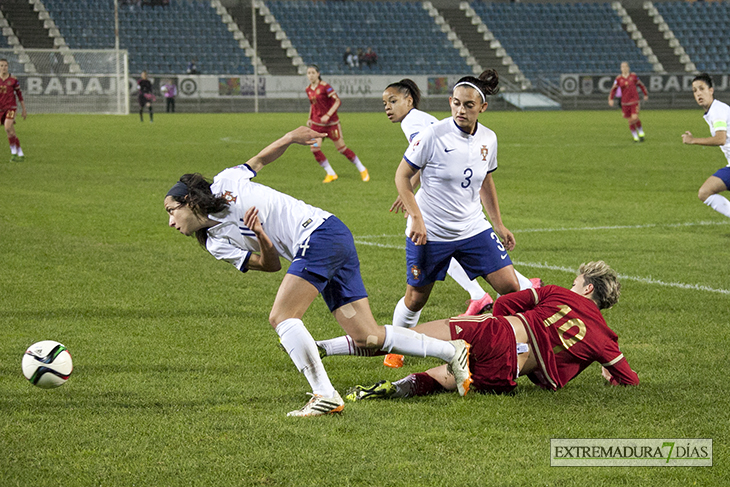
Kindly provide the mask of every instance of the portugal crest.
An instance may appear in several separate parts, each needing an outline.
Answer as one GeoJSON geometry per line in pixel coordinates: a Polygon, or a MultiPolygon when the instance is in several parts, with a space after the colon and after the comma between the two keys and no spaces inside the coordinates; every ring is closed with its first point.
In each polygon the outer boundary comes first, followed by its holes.
{"type": "Polygon", "coordinates": [[[222,196],[227,202],[231,203],[235,203],[237,200],[237,196],[235,196],[230,192],[232,191],[226,191],[226,192],[222,194],[222,196]]]}
{"type": "Polygon", "coordinates": [[[421,271],[419,267],[416,265],[412,265],[410,271],[412,275],[415,280],[419,280],[421,275],[421,271]]]}
{"type": "Polygon", "coordinates": [[[481,149],[482,161],[486,161],[486,160],[488,153],[488,149],[486,145],[482,145],[481,149]]]}

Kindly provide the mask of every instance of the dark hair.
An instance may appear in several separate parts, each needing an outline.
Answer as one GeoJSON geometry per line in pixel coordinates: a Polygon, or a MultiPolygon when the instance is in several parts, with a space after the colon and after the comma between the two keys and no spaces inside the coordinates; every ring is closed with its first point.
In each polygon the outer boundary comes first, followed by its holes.
{"type": "Polygon", "coordinates": [[[413,101],[413,107],[417,109],[420,102],[421,97],[421,93],[416,83],[413,80],[405,78],[397,82],[392,83],[385,88],[388,89],[392,88],[396,89],[405,96],[410,96],[413,101]]]}
{"type": "MultiPolygon", "coordinates": [[[[228,210],[229,202],[222,196],[214,195],[211,190],[211,183],[198,173],[189,173],[183,175],[179,180],[188,187],[188,194],[185,196],[171,196],[174,200],[182,205],[186,205],[190,207],[196,215],[205,217],[209,214],[219,213],[228,210]]],[[[203,228],[195,232],[195,236],[201,246],[205,248],[207,239],[207,228],[203,228]]]]}
{"type": "Polygon", "coordinates": [[[497,71],[492,69],[487,69],[480,74],[478,78],[471,76],[466,76],[460,79],[456,84],[464,82],[470,83],[476,85],[482,92],[485,96],[499,94],[499,77],[497,71]]]}
{"type": "Polygon", "coordinates": [[[712,79],[708,73],[702,73],[698,75],[693,79],[693,83],[696,81],[702,81],[706,83],[709,88],[713,88],[713,83],[712,79]]]}
{"type": "Polygon", "coordinates": [[[311,64],[307,66],[307,70],[309,68],[313,68],[318,74],[318,78],[320,81],[322,80],[321,75],[321,71],[318,65],[314,64],[311,64]]]}

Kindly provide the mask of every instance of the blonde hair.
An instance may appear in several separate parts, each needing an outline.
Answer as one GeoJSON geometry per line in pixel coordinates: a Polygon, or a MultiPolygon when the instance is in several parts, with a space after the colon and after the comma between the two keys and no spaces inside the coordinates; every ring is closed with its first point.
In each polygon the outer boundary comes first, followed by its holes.
{"type": "Polygon", "coordinates": [[[591,297],[596,303],[600,309],[606,309],[610,308],[618,302],[620,295],[620,290],[621,286],[616,272],[612,269],[603,261],[582,263],[579,269],[579,274],[583,275],[585,284],[590,284],[594,287],[591,297]]]}

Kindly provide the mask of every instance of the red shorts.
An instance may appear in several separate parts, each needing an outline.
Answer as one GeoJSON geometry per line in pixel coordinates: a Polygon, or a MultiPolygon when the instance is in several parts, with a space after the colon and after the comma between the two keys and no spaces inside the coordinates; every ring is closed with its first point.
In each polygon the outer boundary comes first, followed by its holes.
{"type": "Polygon", "coordinates": [[[502,393],[509,393],[516,387],[517,361],[516,339],[513,328],[505,318],[488,315],[451,318],[449,324],[452,340],[461,339],[471,344],[470,357],[470,369],[472,373],[473,387],[477,392],[502,393]]]}
{"type": "Polygon", "coordinates": [[[639,104],[638,102],[633,104],[627,105],[623,105],[622,103],[622,109],[623,117],[627,119],[631,118],[632,115],[640,113],[639,112],[639,104]]]}
{"type": "Polygon", "coordinates": [[[15,119],[17,109],[15,108],[11,108],[0,112],[0,125],[4,125],[6,119],[13,120],[15,119]]]}
{"type": "Polygon", "coordinates": [[[326,133],[328,138],[334,141],[339,140],[342,136],[341,126],[339,122],[333,125],[320,125],[313,122],[311,124],[311,128],[316,131],[322,133],[326,133]]]}

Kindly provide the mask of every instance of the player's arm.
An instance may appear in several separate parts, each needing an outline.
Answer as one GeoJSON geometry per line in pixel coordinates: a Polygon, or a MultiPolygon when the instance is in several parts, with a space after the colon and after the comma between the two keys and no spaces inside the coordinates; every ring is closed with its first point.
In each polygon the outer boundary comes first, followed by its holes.
{"type": "Polygon", "coordinates": [[[608,98],[608,102],[609,106],[613,107],[614,103],[614,99],[616,92],[618,88],[618,84],[615,80],[614,83],[609,93],[608,98]]]}
{"type": "Polygon", "coordinates": [[[323,138],[327,134],[319,133],[307,127],[302,126],[288,133],[262,150],[257,155],[250,159],[246,163],[253,171],[257,172],[266,165],[278,159],[287,149],[291,144],[306,145],[311,145],[315,143],[317,138],[323,138]]]}
{"type": "Polygon", "coordinates": [[[690,145],[715,146],[721,146],[725,144],[727,140],[727,127],[725,124],[725,130],[716,129],[715,137],[699,138],[694,137],[690,131],[685,132],[682,136],[682,143],[690,145]]]}
{"type": "MultiPolygon", "coordinates": [[[[408,213],[399,194],[390,209],[390,213],[395,211],[396,215],[400,210],[402,212],[404,217],[408,217],[408,213]]],[[[410,179],[411,185],[414,192],[420,184],[420,169],[414,173],[414,174],[410,179]]]]}
{"type": "Polygon", "coordinates": [[[636,82],[637,87],[640,88],[643,93],[644,99],[644,100],[648,100],[648,91],[645,85],[637,77],[636,82]]]}
{"type": "Polygon", "coordinates": [[[418,172],[418,168],[413,166],[404,158],[403,158],[396,172],[395,183],[401,200],[406,212],[411,216],[411,229],[409,237],[415,245],[424,245],[427,241],[427,230],[419,207],[416,201],[413,186],[411,182],[413,176],[418,172]]]}
{"type": "Polygon", "coordinates": [[[258,217],[258,210],[254,207],[250,207],[244,216],[244,225],[255,233],[260,247],[260,254],[252,253],[246,265],[247,269],[268,272],[276,272],[281,269],[281,265],[278,253],[267,234],[265,233],[258,217]]]}
{"type": "Polygon", "coordinates": [[[539,302],[539,298],[537,290],[531,289],[527,289],[500,296],[494,303],[492,313],[498,316],[508,316],[527,311],[536,307],[539,302]]]}
{"type": "Polygon", "coordinates": [[[604,364],[602,368],[602,376],[612,385],[638,385],[639,381],[638,374],[632,370],[624,356],[620,354],[615,361],[608,364],[604,364]]]}
{"type": "Polygon", "coordinates": [[[480,189],[480,197],[493,228],[501,240],[506,249],[510,252],[515,246],[515,239],[513,234],[503,224],[501,217],[495,184],[492,177],[492,173],[488,173],[484,180],[480,189]]]}
{"type": "Polygon", "coordinates": [[[341,105],[341,101],[335,91],[331,91],[333,92],[328,96],[333,99],[333,103],[329,110],[324,114],[321,118],[322,123],[327,123],[330,119],[336,113],[338,109],[341,105]]]}

